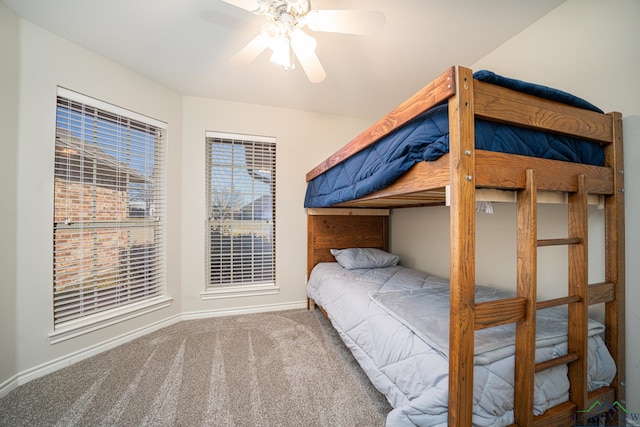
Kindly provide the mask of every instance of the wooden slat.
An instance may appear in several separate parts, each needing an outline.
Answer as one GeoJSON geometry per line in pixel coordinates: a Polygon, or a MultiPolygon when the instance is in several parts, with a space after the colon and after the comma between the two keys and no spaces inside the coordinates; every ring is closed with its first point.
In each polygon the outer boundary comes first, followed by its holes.
{"type": "Polygon", "coordinates": [[[572,245],[581,243],[581,240],[578,238],[557,238],[555,239],[541,239],[537,242],[538,247],[549,246],[572,245]]]}
{"type": "Polygon", "coordinates": [[[389,197],[389,198],[350,202],[344,205],[342,203],[334,206],[338,206],[361,207],[366,208],[373,208],[377,207],[394,208],[422,207],[427,206],[440,206],[444,205],[443,199],[423,197],[417,199],[389,197]]]}
{"type": "Polygon", "coordinates": [[[525,312],[525,299],[520,297],[513,297],[504,299],[477,303],[475,306],[475,329],[478,330],[515,322],[524,318],[525,312]]]}
{"type": "Polygon", "coordinates": [[[571,402],[566,402],[549,409],[542,414],[534,418],[532,425],[538,427],[562,427],[573,426],[575,425],[574,421],[575,405],[571,402]]]}
{"type": "MultiPolygon", "coordinates": [[[[492,188],[478,188],[476,191],[476,201],[503,202],[508,202],[515,203],[516,199],[515,191],[511,190],[504,190],[492,188]]],[[[537,197],[538,204],[567,204],[567,193],[563,193],[551,191],[539,191],[537,197]]],[[[602,195],[594,195],[589,195],[589,205],[596,205],[603,208],[604,206],[604,199],[602,195]]]]}
{"type": "MultiPolygon", "coordinates": [[[[359,207],[372,208],[376,207],[395,208],[426,207],[431,206],[442,206],[445,204],[439,199],[422,198],[418,200],[411,199],[391,198],[386,198],[384,199],[378,199],[366,201],[357,201],[349,204],[350,207],[359,207]]],[[[343,205],[335,205],[339,207],[343,205]]]]}
{"type": "Polygon", "coordinates": [[[569,245],[568,250],[569,269],[568,274],[568,295],[579,297],[582,302],[568,305],[568,354],[574,353],[578,355],[578,359],[568,365],[568,375],[570,383],[570,399],[576,406],[578,410],[584,410],[587,405],[587,393],[588,355],[587,351],[588,339],[588,307],[586,303],[587,299],[588,277],[588,258],[587,254],[588,228],[586,178],[580,174],[577,178],[578,186],[578,191],[569,195],[568,212],[568,230],[569,238],[577,239],[582,243],[569,245]]]}
{"type": "Polygon", "coordinates": [[[389,216],[389,209],[356,209],[334,208],[308,208],[306,211],[308,215],[330,215],[353,216],[389,216]]]}
{"type": "MultiPolygon", "coordinates": [[[[611,387],[603,387],[593,391],[588,394],[586,408],[581,410],[577,408],[577,412],[574,415],[574,423],[571,425],[589,425],[590,420],[592,423],[594,417],[612,410],[613,408],[613,403],[617,401],[616,396],[615,389],[611,387]]],[[[612,412],[606,415],[606,425],[612,425],[619,426],[626,425],[626,419],[619,419],[618,417],[619,413],[612,412]]]]}
{"type": "Polygon", "coordinates": [[[611,121],[606,115],[533,96],[484,82],[477,82],[474,86],[475,100],[475,109],[477,117],[493,121],[519,125],[523,127],[563,134],[603,143],[611,143],[613,133],[611,121]]]}
{"type": "Polygon", "coordinates": [[[516,323],[516,344],[515,365],[514,404],[514,421],[521,426],[530,426],[533,421],[534,384],[536,333],[537,267],[537,198],[536,173],[532,170],[526,170],[526,188],[518,192],[516,206],[517,238],[517,295],[525,300],[525,317],[516,323]]]}
{"type": "Polygon", "coordinates": [[[541,301],[537,301],[537,310],[541,310],[545,309],[573,303],[577,303],[581,301],[581,298],[578,296],[568,296],[566,297],[561,297],[553,299],[541,301]]]}
{"type": "Polygon", "coordinates": [[[611,387],[603,387],[590,392],[589,391],[588,400],[588,406],[586,406],[592,410],[588,413],[595,415],[604,412],[611,408],[606,405],[597,405],[600,403],[608,402],[612,404],[616,401],[615,389],[611,387]]]}
{"type": "Polygon", "coordinates": [[[605,282],[615,283],[615,298],[605,304],[605,342],[617,366],[616,375],[611,385],[616,389],[616,400],[625,401],[626,392],[624,384],[626,372],[625,355],[625,302],[626,298],[625,281],[625,224],[624,169],[622,135],[622,116],[618,113],[610,113],[614,129],[613,143],[605,148],[605,166],[610,166],[614,171],[615,191],[611,197],[605,197],[605,282]]]}
{"type": "Polygon", "coordinates": [[[588,305],[592,305],[602,303],[607,303],[615,301],[615,284],[610,282],[605,282],[597,284],[591,284],[588,289],[588,305]]]}
{"type": "Polygon", "coordinates": [[[332,248],[363,247],[378,247],[382,249],[386,244],[383,240],[383,236],[380,231],[387,218],[386,216],[309,216],[308,218],[315,220],[311,230],[322,228],[321,232],[316,232],[312,237],[315,248],[324,248],[328,249],[332,248]]]}
{"type": "Polygon", "coordinates": [[[359,135],[350,142],[319,165],[306,174],[307,182],[351,156],[377,141],[384,136],[405,124],[420,114],[452,96],[456,92],[453,67],[446,71],[396,108],[359,135]]]}
{"type": "Polygon", "coordinates": [[[320,262],[331,262],[336,261],[330,252],[330,248],[365,247],[371,247],[386,250],[388,249],[388,215],[367,216],[353,215],[307,215],[307,279],[316,264],[320,262]]]}
{"type": "MultiPolygon", "coordinates": [[[[576,408],[572,402],[568,401],[550,408],[541,415],[534,417],[532,426],[543,427],[564,427],[577,425],[587,420],[581,418],[579,414],[575,412],[576,408]]],[[[589,393],[588,402],[590,407],[597,402],[615,402],[615,393],[613,388],[609,387],[603,387],[589,393]]],[[[589,417],[593,415],[597,415],[597,411],[594,412],[584,416],[589,417]]],[[[515,423],[508,427],[518,427],[515,423]]]]}
{"type": "Polygon", "coordinates": [[[454,427],[464,427],[472,425],[473,397],[474,349],[474,314],[473,310],[475,295],[475,230],[474,140],[474,123],[472,90],[473,82],[471,70],[457,66],[456,78],[457,94],[449,100],[450,156],[451,190],[450,233],[450,328],[448,425],[454,427]]]}
{"type": "Polygon", "coordinates": [[[575,353],[571,353],[565,355],[542,362],[535,364],[535,373],[540,372],[558,366],[567,364],[578,360],[579,356],[575,353]]]}
{"type": "Polygon", "coordinates": [[[444,186],[437,189],[414,192],[402,193],[398,195],[394,195],[389,189],[385,189],[385,196],[380,193],[376,193],[357,200],[335,205],[339,206],[357,207],[361,206],[374,208],[380,206],[387,207],[422,206],[429,206],[444,205],[446,200],[446,192],[444,186]]]}
{"type": "Polygon", "coordinates": [[[575,176],[582,174],[586,176],[588,185],[587,191],[591,194],[613,194],[613,170],[608,167],[594,166],[568,162],[563,162],[526,156],[500,153],[481,150],[476,150],[475,154],[476,164],[476,186],[483,187],[509,189],[524,189],[526,184],[526,170],[531,169],[537,171],[537,188],[541,191],[577,192],[575,176]]]}

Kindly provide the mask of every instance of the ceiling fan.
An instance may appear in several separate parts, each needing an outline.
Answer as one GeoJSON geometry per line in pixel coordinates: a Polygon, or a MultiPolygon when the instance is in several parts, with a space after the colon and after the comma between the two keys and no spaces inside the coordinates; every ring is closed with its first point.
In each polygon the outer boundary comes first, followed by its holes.
{"type": "Polygon", "coordinates": [[[329,32],[363,35],[372,34],[384,28],[385,16],[381,11],[371,10],[313,10],[309,0],[222,0],[225,2],[256,14],[265,16],[268,20],[262,26],[260,33],[235,55],[229,60],[232,66],[242,66],[248,64],[268,48],[272,49],[271,61],[283,66],[286,70],[295,68],[294,60],[295,56],[311,82],[321,82],[326,77],[326,73],[315,52],[317,43],[314,38],[301,29],[305,26],[314,31],[329,32]]]}

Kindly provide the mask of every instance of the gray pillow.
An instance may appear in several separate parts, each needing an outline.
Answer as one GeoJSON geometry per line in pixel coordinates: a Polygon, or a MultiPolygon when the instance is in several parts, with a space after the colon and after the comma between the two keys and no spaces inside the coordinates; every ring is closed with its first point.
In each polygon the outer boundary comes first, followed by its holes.
{"type": "Polygon", "coordinates": [[[330,249],[331,253],[342,267],[350,270],[354,269],[375,268],[379,268],[393,266],[397,265],[399,260],[399,256],[391,254],[382,250],[374,248],[348,248],[346,249],[330,249]]]}

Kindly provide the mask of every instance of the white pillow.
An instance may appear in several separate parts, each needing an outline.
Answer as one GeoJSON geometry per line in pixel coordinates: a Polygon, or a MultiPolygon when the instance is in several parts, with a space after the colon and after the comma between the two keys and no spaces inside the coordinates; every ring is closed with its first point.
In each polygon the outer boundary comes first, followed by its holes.
{"type": "Polygon", "coordinates": [[[346,249],[330,249],[331,253],[342,267],[350,270],[354,269],[375,268],[394,266],[399,262],[399,256],[391,254],[382,250],[374,248],[348,248],[346,249]]]}

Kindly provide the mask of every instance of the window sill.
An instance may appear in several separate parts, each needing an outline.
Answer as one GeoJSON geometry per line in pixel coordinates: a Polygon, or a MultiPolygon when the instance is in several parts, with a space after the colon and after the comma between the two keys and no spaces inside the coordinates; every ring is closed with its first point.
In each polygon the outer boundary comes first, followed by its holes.
{"type": "Polygon", "coordinates": [[[153,299],[129,305],[83,318],[65,323],[56,327],[54,332],[49,333],[50,344],[55,344],[64,341],[110,326],[169,306],[174,299],[166,296],[160,296],[153,299]]]}
{"type": "Polygon", "coordinates": [[[279,294],[279,287],[274,284],[267,284],[265,285],[254,285],[232,286],[225,286],[217,288],[209,288],[200,294],[202,300],[216,299],[240,297],[257,296],[279,294]]]}

